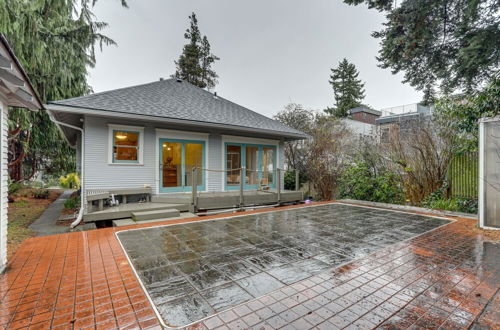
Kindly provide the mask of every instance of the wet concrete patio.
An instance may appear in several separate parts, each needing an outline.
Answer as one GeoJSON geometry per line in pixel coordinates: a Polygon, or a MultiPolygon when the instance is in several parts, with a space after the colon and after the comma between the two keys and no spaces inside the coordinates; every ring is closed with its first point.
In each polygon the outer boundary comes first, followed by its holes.
{"type": "Polygon", "coordinates": [[[166,326],[174,327],[185,326],[206,317],[230,308],[328,270],[345,263],[365,256],[382,248],[423,233],[449,223],[449,220],[377,209],[336,204],[244,216],[228,219],[118,232],[118,236],[164,321],[166,326]]]}
{"type": "MultiPolygon", "coordinates": [[[[306,261],[321,262],[335,267],[337,260],[317,257],[327,253],[322,250],[304,250],[300,260],[290,261],[284,266],[276,264],[269,268],[262,262],[252,263],[249,256],[241,259],[248,268],[235,265],[209,263],[206,272],[213,270],[228,278],[220,286],[236,284],[250,296],[243,295],[245,302],[226,310],[217,294],[207,294],[213,287],[207,276],[195,276],[188,282],[215,312],[223,310],[190,327],[199,329],[214,328],[228,329],[245,328],[267,329],[284,327],[301,329],[316,328],[333,329],[347,327],[370,328],[379,326],[383,328],[440,328],[494,327],[499,325],[500,298],[497,293],[500,281],[498,260],[500,249],[498,244],[486,240],[480,232],[474,230],[475,220],[459,219],[455,222],[402,242],[401,223],[389,230],[394,234],[374,242],[366,242],[377,246],[378,250],[370,254],[354,242],[332,248],[341,256],[359,258],[334,269],[318,272],[306,267],[300,268],[307,273],[307,277],[290,279],[269,274],[274,270],[306,261]],[[279,288],[266,294],[267,287],[260,293],[240,284],[242,279],[266,275],[272,276],[281,283],[279,288]],[[357,246],[350,251],[338,248],[357,246]],[[316,253],[305,257],[304,253],[316,253]],[[391,242],[390,237],[400,242],[391,242]]],[[[0,279],[0,326],[10,328],[148,328],[161,326],[153,309],[115,235],[115,228],[104,229],[29,239],[21,246],[9,265],[9,269],[0,279]]],[[[263,250],[261,256],[285,250],[274,245],[286,246],[284,241],[253,232],[256,236],[273,242],[252,243],[254,249],[263,250]]],[[[303,234],[305,239],[317,239],[317,244],[328,236],[325,223],[315,226],[310,217],[303,234]]],[[[266,224],[270,213],[254,211],[261,219],[248,227],[239,217],[236,226],[243,226],[245,233],[257,229],[267,230],[266,224]]],[[[194,269],[198,274],[204,266],[187,260],[187,264],[172,269],[186,279],[194,269]]],[[[233,221],[215,221],[220,227],[214,233],[235,231],[233,221]]],[[[182,249],[163,266],[179,265],[187,254],[182,249]]],[[[142,274],[146,283],[160,283],[154,272],[142,274]]],[[[223,249],[236,252],[233,239],[226,242],[216,237],[217,244],[229,244],[223,249]]],[[[189,233],[168,230],[167,237],[178,239],[189,233]]],[[[383,223],[395,213],[390,212],[374,217],[383,223]]],[[[297,224],[311,212],[309,207],[296,219],[297,224]]],[[[193,222],[201,229],[210,222],[193,222]]],[[[346,207],[345,216],[352,214],[355,208],[346,207]]],[[[200,254],[196,244],[191,244],[193,253],[200,254]]],[[[294,233],[294,226],[289,225],[283,229],[294,233]]],[[[311,246],[304,242],[296,242],[296,246],[311,246]]],[[[201,308],[199,319],[208,314],[201,308]]],[[[335,231],[330,239],[342,237],[335,231]]],[[[316,244],[313,249],[326,249],[322,245],[316,244]]],[[[238,290],[232,297],[242,299],[238,290]]],[[[190,239],[178,242],[188,246],[190,239]]],[[[174,223],[187,223],[191,220],[179,220],[174,223]]],[[[360,243],[366,237],[356,237],[360,243]]],[[[181,228],[185,225],[162,228],[181,228]]],[[[194,229],[193,237],[200,233],[194,229]]],[[[176,308],[166,308],[171,313],[176,308]]],[[[419,234],[410,230],[407,234],[419,234]]],[[[243,240],[240,234],[235,240],[243,240]]]]}

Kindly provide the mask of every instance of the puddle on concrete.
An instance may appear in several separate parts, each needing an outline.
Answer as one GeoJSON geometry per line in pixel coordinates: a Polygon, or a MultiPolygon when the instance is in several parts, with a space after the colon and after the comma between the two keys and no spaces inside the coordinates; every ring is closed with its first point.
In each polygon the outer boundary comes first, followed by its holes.
{"type": "Polygon", "coordinates": [[[288,285],[369,254],[379,249],[426,232],[449,222],[448,220],[377,209],[373,209],[335,204],[251,215],[241,217],[120,232],[118,236],[141,279],[166,324],[175,327],[183,326],[288,285]]]}

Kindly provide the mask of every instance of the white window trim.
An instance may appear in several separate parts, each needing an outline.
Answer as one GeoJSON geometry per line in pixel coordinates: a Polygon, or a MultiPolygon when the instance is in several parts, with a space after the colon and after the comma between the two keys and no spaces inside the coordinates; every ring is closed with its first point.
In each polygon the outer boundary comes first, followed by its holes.
{"type": "Polygon", "coordinates": [[[140,166],[144,165],[144,127],[112,124],[108,124],[108,165],[119,166],[140,166]],[[138,163],[117,163],[113,162],[113,130],[118,130],[139,131],[139,141],[138,163]]]}
{"type": "MultiPolygon", "coordinates": [[[[208,167],[209,153],[209,134],[205,133],[166,129],[156,128],[155,147],[155,153],[156,175],[156,194],[160,195],[177,194],[191,194],[191,192],[160,192],[160,173],[159,166],[160,162],[159,147],[159,139],[163,138],[166,139],[189,140],[199,140],[205,142],[205,163],[208,167]]],[[[200,191],[204,192],[208,191],[209,176],[208,171],[205,176],[205,189],[200,191]]]]}

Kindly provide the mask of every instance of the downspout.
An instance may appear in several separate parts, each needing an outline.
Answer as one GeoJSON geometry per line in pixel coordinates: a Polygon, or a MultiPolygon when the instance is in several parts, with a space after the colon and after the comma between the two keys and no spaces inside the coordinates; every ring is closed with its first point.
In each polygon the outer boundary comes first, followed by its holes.
{"type": "Polygon", "coordinates": [[[73,228],[80,224],[83,218],[84,208],[84,145],[85,147],[84,138],[84,132],[83,128],[72,125],[56,120],[51,112],[47,110],[50,120],[56,124],[68,127],[77,130],[81,132],[81,176],[80,180],[81,184],[81,204],[79,212],[77,217],[75,221],[71,223],[70,228],[73,228]]]}

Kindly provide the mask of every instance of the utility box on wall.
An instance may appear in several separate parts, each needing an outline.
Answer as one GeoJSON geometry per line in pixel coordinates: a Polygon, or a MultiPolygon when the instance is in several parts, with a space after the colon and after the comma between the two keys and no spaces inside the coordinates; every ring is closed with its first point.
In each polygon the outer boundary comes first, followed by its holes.
{"type": "Polygon", "coordinates": [[[500,117],[480,119],[479,128],[479,219],[480,227],[492,229],[500,229],[500,117]]]}

